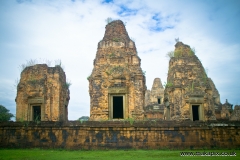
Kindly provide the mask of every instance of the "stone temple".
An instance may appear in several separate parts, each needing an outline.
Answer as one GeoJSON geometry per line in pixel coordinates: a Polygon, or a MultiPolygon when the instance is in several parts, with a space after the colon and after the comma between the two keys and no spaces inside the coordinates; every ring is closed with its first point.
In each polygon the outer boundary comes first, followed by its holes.
{"type": "Polygon", "coordinates": [[[98,43],[98,47],[95,59],[94,60],[94,67],[91,74],[88,79],[89,81],[90,107],[90,120],[100,120],[123,119],[127,119],[131,118],[139,120],[144,118],[144,113],[143,109],[144,105],[146,85],[145,84],[145,77],[143,72],[141,68],[141,60],[138,55],[135,44],[129,37],[123,22],[119,20],[115,20],[107,24],[104,36],[102,40],[98,43]]]}
{"type": "Polygon", "coordinates": [[[17,105],[16,108],[16,120],[19,121],[68,121],[68,103],[70,99],[70,93],[66,82],[66,78],[65,73],[61,67],[62,66],[49,67],[45,64],[37,64],[37,65],[26,67],[22,72],[20,81],[17,87],[17,96],[15,100],[17,105]]]}
{"type": "MultiPolygon", "coordinates": [[[[164,88],[160,78],[155,78],[151,90],[147,90],[145,82],[145,76],[141,66],[141,59],[139,58],[135,44],[129,37],[124,24],[119,19],[106,24],[104,37],[98,44],[96,55],[93,64],[93,69],[91,74],[88,78],[89,84],[90,106],[90,121],[109,120],[122,120],[126,119],[143,120],[149,119],[164,120],[175,120],[179,121],[188,120],[194,121],[225,120],[240,120],[240,106],[236,105],[233,110],[233,105],[226,101],[223,105],[220,101],[220,95],[213,81],[208,76],[201,62],[189,46],[181,42],[177,42],[174,51],[168,54],[170,58],[167,79],[167,83],[164,88]]],[[[27,67],[22,71],[20,81],[17,87],[16,108],[16,121],[68,121],[68,105],[70,98],[70,92],[66,80],[66,76],[61,66],[49,67],[45,64],[39,64],[27,67]]]]}
{"type": "Polygon", "coordinates": [[[164,98],[164,89],[160,78],[155,78],[153,83],[152,88],[151,90],[147,90],[145,94],[145,108],[144,106],[145,114],[145,118],[150,119],[164,119],[164,102],[163,104],[164,98]]]}

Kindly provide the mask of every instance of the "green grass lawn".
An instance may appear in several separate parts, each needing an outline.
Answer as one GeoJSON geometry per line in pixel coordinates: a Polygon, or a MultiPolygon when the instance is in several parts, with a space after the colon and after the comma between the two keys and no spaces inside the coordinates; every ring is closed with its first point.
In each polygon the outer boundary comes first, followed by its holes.
{"type": "Polygon", "coordinates": [[[70,159],[97,160],[132,160],[161,159],[173,160],[180,159],[215,159],[213,160],[220,159],[240,159],[240,150],[180,150],[125,150],[93,150],[89,151],[83,150],[68,150],[38,149],[0,149],[0,160],[16,159],[17,160],[43,160],[47,159],[54,160],[70,159]],[[214,157],[208,156],[180,156],[180,152],[199,152],[203,153],[204,151],[209,152],[225,152],[229,153],[235,151],[237,156],[212,156],[214,157]]]}

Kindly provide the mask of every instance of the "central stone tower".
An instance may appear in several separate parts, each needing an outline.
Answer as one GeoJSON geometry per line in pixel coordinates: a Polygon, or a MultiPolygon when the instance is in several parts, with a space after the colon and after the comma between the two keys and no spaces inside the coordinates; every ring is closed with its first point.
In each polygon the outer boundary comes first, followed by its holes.
{"type": "Polygon", "coordinates": [[[88,78],[89,82],[90,106],[90,120],[102,120],[121,119],[125,119],[132,118],[136,120],[143,119],[144,115],[143,111],[145,92],[146,88],[145,81],[145,77],[143,72],[140,66],[141,64],[141,59],[138,57],[134,41],[130,39],[124,25],[122,21],[117,20],[110,23],[109,22],[106,26],[105,34],[103,38],[98,44],[98,48],[94,62],[94,66],[93,70],[91,74],[88,78]]]}

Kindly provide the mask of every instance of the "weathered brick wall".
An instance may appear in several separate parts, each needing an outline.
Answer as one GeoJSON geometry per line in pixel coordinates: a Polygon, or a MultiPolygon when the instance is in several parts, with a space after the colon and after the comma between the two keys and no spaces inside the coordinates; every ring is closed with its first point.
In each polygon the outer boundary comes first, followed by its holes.
{"type": "Polygon", "coordinates": [[[195,122],[187,121],[189,122],[153,121],[141,121],[137,122],[127,121],[123,122],[115,121],[110,121],[96,122],[90,121],[88,122],[70,122],[66,123],[56,122],[42,122],[38,124],[31,122],[16,122],[0,123],[0,148],[12,147],[23,148],[27,147],[54,148],[85,149],[128,149],[132,148],[139,149],[150,149],[173,148],[216,148],[240,148],[240,122],[195,122]]]}

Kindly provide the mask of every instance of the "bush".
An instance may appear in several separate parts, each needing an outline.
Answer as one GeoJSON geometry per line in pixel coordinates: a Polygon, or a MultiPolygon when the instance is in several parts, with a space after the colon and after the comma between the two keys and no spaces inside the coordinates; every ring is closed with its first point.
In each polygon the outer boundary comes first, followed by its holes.
{"type": "Polygon", "coordinates": [[[171,51],[167,53],[166,56],[167,57],[171,58],[174,57],[174,53],[175,52],[171,51]]]}

